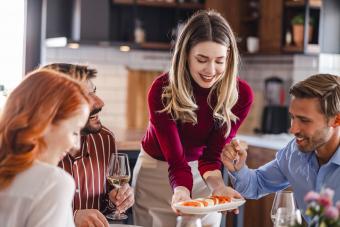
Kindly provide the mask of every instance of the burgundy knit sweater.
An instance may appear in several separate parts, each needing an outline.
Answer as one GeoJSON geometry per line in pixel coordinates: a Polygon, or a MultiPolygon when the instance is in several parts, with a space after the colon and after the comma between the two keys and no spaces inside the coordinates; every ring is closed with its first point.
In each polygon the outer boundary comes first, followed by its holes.
{"type": "MultiPolygon", "coordinates": [[[[213,118],[213,111],[208,104],[207,99],[210,89],[200,87],[197,83],[192,80],[195,101],[198,106],[198,110],[196,111],[198,123],[194,125],[191,123],[183,123],[179,121],[174,121],[170,115],[164,112],[160,114],[158,111],[164,108],[161,98],[163,88],[169,83],[168,78],[168,74],[161,74],[152,84],[148,94],[149,124],[145,135],[142,141],[143,149],[152,157],[159,160],[167,161],[169,165],[169,180],[172,188],[179,186],[184,186],[191,191],[192,189],[193,181],[190,167],[187,162],[191,161],[198,160],[199,164],[198,168],[202,176],[207,171],[215,170],[221,168],[220,154],[224,145],[230,141],[235,135],[240,125],[247,115],[253,100],[253,94],[251,89],[245,81],[238,79],[238,85],[239,97],[236,105],[232,108],[232,112],[239,118],[235,123],[232,123],[230,134],[225,137],[226,129],[226,125],[219,126],[213,118]]],[[[212,104],[216,103],[216,97],[212,99],[212,104]]]]}

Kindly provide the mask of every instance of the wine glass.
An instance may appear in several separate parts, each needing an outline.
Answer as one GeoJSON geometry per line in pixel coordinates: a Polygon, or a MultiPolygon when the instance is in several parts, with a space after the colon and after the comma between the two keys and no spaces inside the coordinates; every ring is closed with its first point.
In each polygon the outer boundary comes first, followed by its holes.
{"type": "MultiPolygon", "coordinates": [[[[119,190],[119,188],[123,185],[127,183],[129,183],[131,175],[130,173],[129,160],[127,154],[121,153],[113,153],[111,157],[109,165],[107,171],[106,179],[108,184],[114,189],[119,190]]],[[[106,219],[107,218],[111,220],[122,220],[127,218],[128,217],[126,214],[115,211],[114,213],[106,215],[106,219]]]]}
{"type": "Polygon", "coordinates": [[[277,210],[275,217],[274,227],[287,227],[291,224],[293,224],[292,217],[292,216],[287,208],[283,207],[279,207],[277,210]]]}
{"type": "Polygon", "coordinates": [[[274,227],[286,227],[293,226],[296,224],[297,224],[301,225],[302,223],[301,213],[299,209],[296,210],[293,214],[288,211],[287,208],[286,208],[281,207],[277,209],[276,217],[275,218],[274,227]]]}
{"type": "Polygon", "coordinates": [[[200,218],[197,216],[178,216],[177,219],[176,227],[202,227],[202,223],[200,218]]]}
{"type": "Polygon", "coordinates": [[[294,217],[298,214],[296,207],[295,198],[294,200],[293,192],[289,191],[279,191],[281,192],[276,192],[271,211],[271,218],[275,226],[287,226],[297,219],[298,221],[298,217],[294,217]],[[275,219],[279,218],[279,220],[275,219]]]}

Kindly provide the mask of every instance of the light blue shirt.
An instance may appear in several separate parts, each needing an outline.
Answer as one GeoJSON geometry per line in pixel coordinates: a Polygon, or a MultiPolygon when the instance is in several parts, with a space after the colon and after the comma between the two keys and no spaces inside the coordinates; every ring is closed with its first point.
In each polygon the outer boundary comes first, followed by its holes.
{"type": "Polygon", "coordinates": [[[245,198],[254,199],[260,198],[270,193],[282,190],[290,186],[292,187],[298,208],[303,210],[303,214],[306,220],[310,220],[305,216],[306,204],[304,201],[304,196],[311,190],[318,192],[324,187],[328,187],[335,191],[333,202],[340,200],[340,148],[338,147],[335,153],[328,162],[320,167],[316,157],[315,152],[303,153],[299,151],[294,138],[286,147],[278,151],[274,160],[257,169],[249,169],[246,165],[237,172],[230,173],[231,180],[236,190],[242,194],[245,198]]]}

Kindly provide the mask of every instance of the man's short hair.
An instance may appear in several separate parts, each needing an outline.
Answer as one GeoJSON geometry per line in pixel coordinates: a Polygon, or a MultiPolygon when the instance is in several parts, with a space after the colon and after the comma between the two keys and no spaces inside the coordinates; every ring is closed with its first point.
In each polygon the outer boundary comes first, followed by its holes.
{"type": "Polygon", "coordinates": [[[317,74],[311,76],[304,80],[299,82],[292,86],[289,92],[291,95],[297,98],[316,98],[320,101],[321,112],[328,118],[332,117],[340,113],[340,77],[335,75],[327,74],[317,74]]]}
{"type": "Polygon", "coordinates": [[[64,63],[53,63],[51,64],[46,65],[42,68],[46,68],[55,70],[63,73],[68,75],[77,80],[82,81],[94,78],[97,76],[97,70],[87,67],[89,66],[84,65],[80,65],[64,63]]]}

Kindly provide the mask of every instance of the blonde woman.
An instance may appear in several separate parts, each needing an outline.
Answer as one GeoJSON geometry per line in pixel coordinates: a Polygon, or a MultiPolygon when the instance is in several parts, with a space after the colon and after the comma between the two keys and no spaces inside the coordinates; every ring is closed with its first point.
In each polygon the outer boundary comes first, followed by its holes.
{"type": "MultiPolygon", "coordinates": [[[[253,98],[252,92],[246,82],[237,78],[239,56],[235,39],[231,29],[226,20],[218,13],[211,11],[201,11],[190,17],[177,41],[174,52],[170,72],[161,75],[153,82],[148,95],[148,104],[150,119],[146,134],[142,141],[142,148],[133,175],[136,201],[133,208],[135,224],[149,227],[153,226],[172,227],[176,225],[176,214],[170,207],[175,203],[192,198],[202,197],[210,195],[226,195],[236,197],[241,197],[238,193],[224,184],[220,169],[221,169],[220,153],[224,145],[230,141],[236,134],[237,130],[249,111],[253,98]]],[[[221,214],[213,213],[202,218],[203,225],[220,226],[221,214]]]]}
{"type": "Polygon", "coordinates": [[[55,71],[45,69],[32,72],[13,90],[7,101],[0,119],[0,220],[1,226],[22,227],[70,227],[74,226],[72,207],[72,201],[75,190],[75,183],[71,176],[56,165],[69,151],[79,148],[80,131],[87,121],[90,111],[89,100],[86,92],[80,84],[62,74],[55,71]]]}

